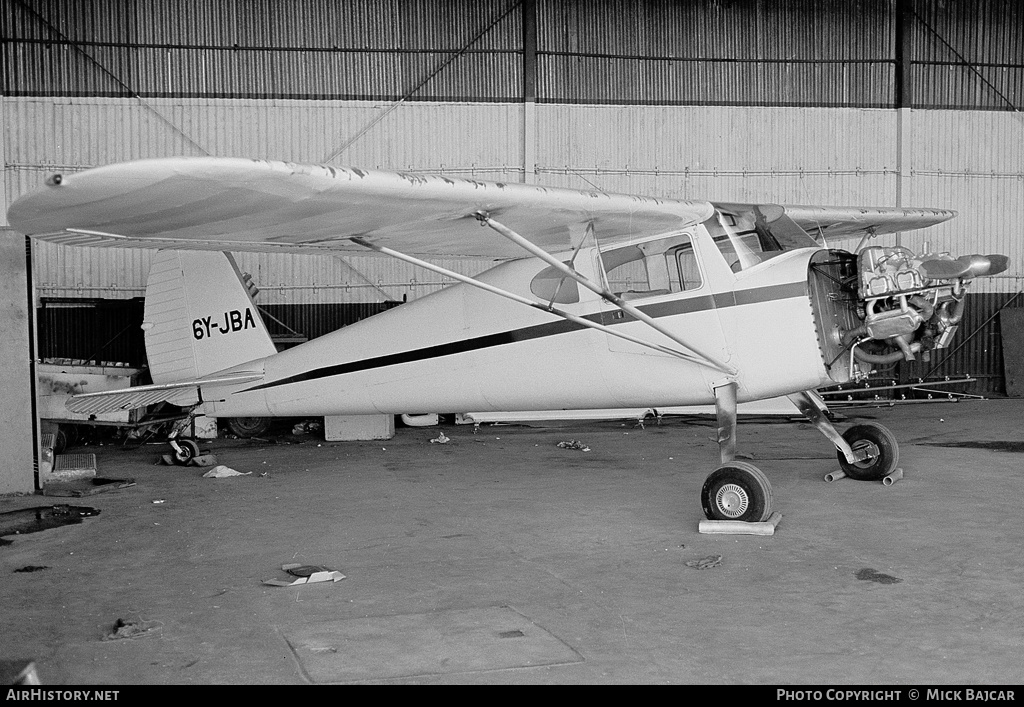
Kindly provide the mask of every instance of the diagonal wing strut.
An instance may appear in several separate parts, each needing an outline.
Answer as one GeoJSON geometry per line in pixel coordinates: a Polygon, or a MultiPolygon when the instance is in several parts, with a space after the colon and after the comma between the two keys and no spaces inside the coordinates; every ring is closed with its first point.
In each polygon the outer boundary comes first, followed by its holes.
{"type": "Polygon", "coordinates": [[[737,370],[726,363],[696,349],[666,327],[660,324],[654,319],[606,288],[596,284],[574,269],[569,267],[543,249],[504,225],[494,220],[486,212],[476,212],[475,216],[480,222],[523,248],[533,255],[538,257],[636,319],[642,321],[655,330],[669,338],[688,352],[687,359],[717,370],[732,376],[737,374],[737,370]]]}
{"type": "Polygon", "coordinates": [[[375,244],[358,237],[351,237],[349,241],[366,248],[473,286],[486,291],[563,318],[584,327],[595,329],[642,346],[679,358],[700,364],[706,364],[703,360],[691,354],[640,339],[616,330],[603,324],[569,313],[544,303],[538,302],[476,279],[392,249],[375,244]]]}

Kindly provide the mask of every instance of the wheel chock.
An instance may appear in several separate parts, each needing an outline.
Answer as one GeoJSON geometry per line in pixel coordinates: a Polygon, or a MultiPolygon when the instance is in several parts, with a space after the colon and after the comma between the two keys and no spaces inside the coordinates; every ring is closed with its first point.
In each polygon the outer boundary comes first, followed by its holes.
{"type": "MultiPolygon", "coordinates": [[[[881,479],[883,485],[887,486],[891,486],[897,481],[903,478],[903,469],[898,467],[888,475],[881,479]]],[[[846,477],[847,476],[842,470],[838,470],[825,475],[824,480],[827,482],[833,482],[846,477]]]]}
{"type": "Polygon", "coordinates": [[[886,486],[891,486],[897,481],[903,478],[903,469],[898,467],[888,475],[882,478],[882,484],[886,486]]]}
{"type": "MultiPolygon", "coordinates": [[[[189,460],[185,466],[202,467],[208,467],[217,465],[217,457],[212,454],[201,454],[189,460]]],[[[173,466],[179,466],[173,459],[171,454],[163,454],[160,458],[160,463],[164,465],[173,466]]]]}
{"type": "Polygon", "coordinates": [[[780,513],[774,512],[767,521],[756,522],[710,520],[701,520],[699,524],[699,534],[729,534],[736,535],[740,534],[749,535],[769,536],[774,534],[776,528],[783,517],[780,513]]]}

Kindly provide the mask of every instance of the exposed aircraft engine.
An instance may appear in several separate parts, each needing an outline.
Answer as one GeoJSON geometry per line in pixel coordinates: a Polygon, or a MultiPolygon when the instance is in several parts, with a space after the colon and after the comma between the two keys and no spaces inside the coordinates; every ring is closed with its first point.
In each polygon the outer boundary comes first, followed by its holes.
{"type": "Polygon", "coordinates": [[[963,315],[966,290],[973,278],[1003,272],[1009,260],[1003,255],[974,255],[955,258],[946,253],[917,255],[906,247],[890,247],[867,247],[856,256],[840,251],[830,251],[828,260],[812,262],[813,293],[822,351],[833,378],[841,382],[866,376],[873,365],[889,365],[902,360],[929,359],[931,350],[945,348],[953,338],[963,315]]]}

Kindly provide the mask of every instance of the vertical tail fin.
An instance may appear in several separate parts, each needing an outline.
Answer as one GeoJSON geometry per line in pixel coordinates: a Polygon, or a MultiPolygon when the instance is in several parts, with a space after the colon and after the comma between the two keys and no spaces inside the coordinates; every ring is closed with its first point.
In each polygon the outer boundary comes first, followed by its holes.
{"type": "Polygon", "coordinates": [[[160,251],[155,254],[147,283],[143,326],[150,371],[154,383],[166,383],[194,379],[273,354],[276,350],[233,257],[228,253],[185,251],[160,251]]]}

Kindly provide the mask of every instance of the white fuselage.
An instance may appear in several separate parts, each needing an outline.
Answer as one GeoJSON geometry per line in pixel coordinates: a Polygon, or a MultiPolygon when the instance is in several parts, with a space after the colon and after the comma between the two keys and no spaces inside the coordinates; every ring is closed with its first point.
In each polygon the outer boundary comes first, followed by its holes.
{"type": "MultiPolygon", "coordinates": [[[[230,393],[205,403],[204,412],[213,416],[272,416],[659,407],[714,403],[714,388],[727,378],[722,372],[579,325],[466,284],[459,284],[282,352],[238,368],[264,370],[264,382],[238,386],[230,393]]],[[[701,253],[702,286],[687,291],[645,297],[631,302],[694,347],[736,369],[737,395],[741,403],[811,389],[830,382],[819,350],[808,286],[808,262],[816,248],[795,249],[735,274],[701,229],[696,230],[693,247],[701,253]]],[[[582,287],[579,301],[559,308],[655,343],[678,348],[675,342],[582,287]]],[[[530,298],[530,280],[547,266],[538,259],[530,258],[505,262],[481,275],[480,280],[530,298]]],[[[593,248],[580,251],[573,264],[580,273],[598,282],[602,276],[600,255],[593,248]]]]}

